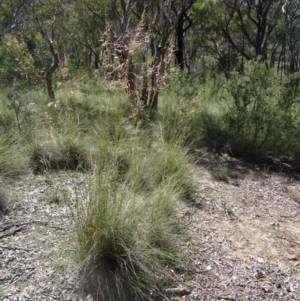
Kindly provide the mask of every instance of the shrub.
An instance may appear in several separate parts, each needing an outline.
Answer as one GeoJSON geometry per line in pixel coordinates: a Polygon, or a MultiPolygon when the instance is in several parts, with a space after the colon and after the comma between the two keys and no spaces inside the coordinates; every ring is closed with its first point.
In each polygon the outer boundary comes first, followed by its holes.
{"type": "Polygon", "coordinates": [[[38,73],[35,68],[34,63],[32,56],[28,53],[26,44],[18,39],[17,37],[10,34],[6,34],[4,40],[4,55],[2,59],[2,68],[1,77],[10,83],[14,79],[20,79],[26,82],[30,83],[36,82],[36,78],[38,73]]]}
{"type": "Polygon", "coordinates": [[[287,88],[282,84],[274,73],[263,65],[256,62],[251,62],[245,65],[245,74],[233,73],[227,84],[227,88],[229,103],[228,111],[224,117],[225,125],[225,130],[228,134],[228,142],[233,154],[253,158],[258,158],[262,159],[270,156],[287,155],[290,151],[285,146],[292,147],[287,138],[294,122],[294,116],[293,112],[295,101],[297,96],[291,91],[295,87],[287,88]]]}
{"type": "MultiPolygon", "coordinates": [[[[171,102],[168,97],[161,103],[161,127],[165,141],[181,141],[190,148],[195,149],[201,147],[206,147],[219,153],[228,153],[234,156],[239,156],[250,159],[264,160],[276,157],[284,157],[297,162],[299,146],[299,112],[300,84],[299,75],[295,74],[282,79],[271,69],[267,69],[264,65],[257,62],[250,61],[245,64],[245,68],[243,72],[232,71],[228,79],[221,75],[208,79],[204,82],[196,82],[192,91],[198,91],[193,93],[191,99],[185,99],[184,94],[186,90],[184,84],[177,90],[184,92],[173,94],[172,90],[167,92],[173,97],[171,102]]],[[[192,84],[187,83],[187,88],[192,84]]]]}

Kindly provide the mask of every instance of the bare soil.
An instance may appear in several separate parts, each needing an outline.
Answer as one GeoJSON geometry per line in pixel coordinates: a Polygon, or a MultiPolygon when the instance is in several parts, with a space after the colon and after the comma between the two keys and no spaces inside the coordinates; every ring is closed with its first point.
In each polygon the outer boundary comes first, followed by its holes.
{"type": "MultiPolygon", "coordinates": [[[[181,301],[214,300],[300,300],[300,175],[288,165],[263,165],[247,164],[235,159],[230,160],[228,182],[217,181],[214,175],[219,165],[214,166],[207,164],[207,168],[199,167],[198,175],[199,191],[197,197],[189,202],[184,209],[178,212],[178,219],[186,233],[186,240],[179,244],[187,259],[187,268],[185,272],[173,272],[178,281],[174,283],[174,287],[187,287],[192,294],[170,298],[181,301]]],[[[43,175],[27,175],[20,179],[10,183],[2,183],[1,199],[5,199],[7,211],[0,218],[0,300],[83,300],[78,293],[79,265],[71,258],[76,255],[74,223],[70,209],[76,205],[76,199],[86,199],[87,175],[67,172],[60,172],[43,175]]],[[[92,300],[89,295],[85,300],[92,300]]]]}

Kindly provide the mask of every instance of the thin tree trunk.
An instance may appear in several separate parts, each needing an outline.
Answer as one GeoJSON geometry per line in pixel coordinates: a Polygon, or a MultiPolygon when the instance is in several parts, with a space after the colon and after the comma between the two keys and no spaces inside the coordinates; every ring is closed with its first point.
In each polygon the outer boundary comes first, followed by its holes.
{"type": "Polygon", "coordinates": [[[181,70],[184,70],[184,61],[183,50],[184,44],[183,46],[184,31],[183,26],[184,28],[184,24],[183,11],[178,18],[178,23],[176,27],[176,34],[177,44],[177,48],[175,52],[176,61],[181,70]]]}
{"type": "MultiPolygon", "coordinates": [[[[37,16],[36,19],[36,20],[40,30],[40,32],[43,37],[47,43],[49,47],[51,53],[54,59],[53,63],[50,68],[47,72],[46,75],[46,79],[48,94],[50,99],[55,99],[55,95],[52,86],[52,76],[55,71],[58,67],[59,61],[58,53],[54,50],[52,38],[51,40],[44,30],[42,24],[38,18],[37,16]]],[[[53,31],[52,32],[52,37],[53,35],[53,31]]],[[[53,26],[52,29],[53,30],[53,26]]]]}
{"type": "Polygon", "coordinates": [[[157,49],[153,63],[152,70],[152,81],[151,85],[150,102],[149,107],[152,109],[157,110],[158,104],[158,96],[160,88],[160,82],[159,84],[160,78],[161,73],[160,75],[161,68],[160,63],[161,65],[161,55],[162,57],[161,49],[157,49]]]}
{"type": "Polygon", "coordinates": [[[129,54],[127,57],[127,66],[125,66],[125,71],[127,74],[127,82],[128,94],[132,102],[136,102],[136,84],[135,80],[136,80],[134,69],[134,65],[133,64],[131,55],[129,54]]]}
{"type": "Polygon", "coordinates": [[[54,61],[52,65],[48,71],[47,70],[46,76],[47,88],[50,100],[51,99],[55,99],[55,95],[52,86],[52,76],[55,71],[58,67],[59,60],[58,58],[58,54],[56,53],[54,53],[54,61]]]}
{"type": "Polygon", "coordinates": [[[142,84],[141,101],[143,106],[145,107],[147,106],[148,94],[148,70],[147,66],[146,55],[145,51],[143,51],[143,55],[142,59],[143,65],[142,84]]]}

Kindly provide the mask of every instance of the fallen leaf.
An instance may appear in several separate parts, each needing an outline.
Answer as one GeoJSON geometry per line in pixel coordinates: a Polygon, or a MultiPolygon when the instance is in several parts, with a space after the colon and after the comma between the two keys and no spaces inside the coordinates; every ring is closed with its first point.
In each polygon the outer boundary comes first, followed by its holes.
{"type": "Polygon", "coordinates": [[[290,260],[300,261],[300,254],[296,251],[292,249],[290,249],[286,252],[288,253],[287,255],[287,259],[290,260]]]}

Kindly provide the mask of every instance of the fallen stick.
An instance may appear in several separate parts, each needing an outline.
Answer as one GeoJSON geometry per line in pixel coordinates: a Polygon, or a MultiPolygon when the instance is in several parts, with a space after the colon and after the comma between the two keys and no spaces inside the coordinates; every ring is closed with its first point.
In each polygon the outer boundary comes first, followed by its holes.
{"type": "Polygon", "coordinates": [[[179,296],[182,296],[191,294],[191,291],[189,289],[182,287],[179,287],[175,288],[171,288],[165,289],[165,293],[171,295],[171,294],[179,296]]]}
{"type": "Polygon", "coordinates": [[[8,246],[0,245],[0,249],[1,248],[12,250],[21,250],[26,252],[30,252],[31,250],[26,248],[15,246],[8,246]]]}
{"type": "Polygon", "coordinates": [[[289,239],[279,236],[275,236],[278,238],[289,242],[292,243],[300,245],[300,242],[298,241],[289,240],[289,239]]]}
{"type": "Polygon", "coordinates": [[[222,300],[223,298],[223,300],[236,301],[236,299],[232,297],[224,296],[217,296],[215,297],[219,300],[222,300]]]}
{"type": "Polygon", "coordinates": [[[0,234],[0,239],[2,239],[2,238],[16,234],[18,232],[22,231],[23,229],[23,227],[19,227],[19,228],[14,229],[10,231],[8,231],[8,232],[1,235],[0,234]]]}

